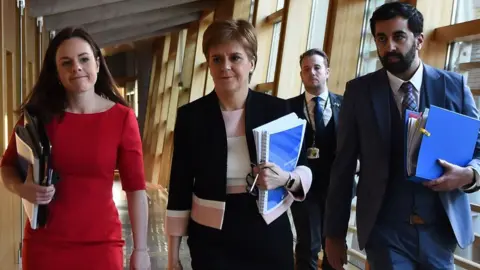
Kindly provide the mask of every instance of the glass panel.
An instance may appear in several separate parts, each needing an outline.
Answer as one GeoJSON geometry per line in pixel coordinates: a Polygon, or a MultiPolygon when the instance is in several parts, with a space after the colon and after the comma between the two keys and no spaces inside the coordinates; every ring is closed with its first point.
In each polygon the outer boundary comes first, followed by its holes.
{"type": "Polygon", "coordinates": [[[278,0],[277,5],[277,11],[283,8],[284,6],[284,0],[278,0]]]}
{"type": "Polygon", "coordinates": [[[359,64],[358,76],[364,75],[382,68],[381,62],[378,58],[376,47],[375,43],[374,38],[370,30],[370,25],[369,21],[372,16],[375,9],[384,4],[384,3],[395,2],[397,0],[369,0],[365,3],[367,4],[367,9],[364,20],[364,26],[362,30],[362,41],[360,49],[361,51],[360,55],[359,64]]]}
{"type": "Polygon", "coordinates": [[[252,0],[251,3],[249,17],[249,22],[252,23],[253,23],[253,19],[255,4],[256,1],[254,0],[252,0]]]}
{"type": "Polygon", "coordinates": [[[459,23],[473,20],[478,19],[480,18],[480,0],[455,0],[454,9],[455,7],[455,12],[454,23],[459,23]]]}
{"type": "MultiPolygon", "coordinates": [[[[448,69],[463,75],[468,85],[472,91],[477,108],[480,108],[480,40],[468,42],[457,42],[452,44],[450,48],[451,49],[448,69]]],[[[455,254],[462,257],[480,264],[480,246],[470,246],[463,250],[459,248],[456,249],[455,254]]],[[[473,213],[473,227],[475,233],[480,234],[480,213],[473,213]]],[[[471,203],[480,204],[480,193],[467,194],[471,203]]],[[[470,2],[473,0],[465,1],[460,0],[459,2],[470,2]]],[[[464,268],[457,267],[457,269],[462,269],[464,268]]],[[[456,7],[461,9],[461,6],[456,7]]]]}
{"type": "MultiPolygon", "coordinates": [[[[449,64],[449,70],[462,74],[465,78],[469,87],[473,90],[474,95],[479,95],[480,85],[480,40],[475,41],[467,42],[461,42],[453,43],[451,47],[450,59],[449,64]]],[[[477,102],[477,107],[480,108],[480,103],[477,102]]]]}
{"type": "Polygon", "coordinates": [[[282,22],[281,21],[279,22],[274,24],[273,29],[273,33],[272,44],[270,53],[269,64],[267,74],[267,82],[273,82],[274,80],[275,73],[277,60],[278,52],[279,42],[281,27],[282,22]]]}
{"type": "Polygon", "coordinates": [[[310,26],[307,44],[308,48],[318,48],[324,50],[323,45],[324,47],[324,39],[327,21],[329,5],[330,0],[314,0],[313,2],[312,9],[310,26]]]}
{"type": "Polygon", "coordinates": [[[181,73],[183,68],[185,52],[186,41],[188,29],[182,29],[179,34],[179,38],[177,50],[177,61],[178,65],[176,67],[176,71],[177,73],[181,73]]]}

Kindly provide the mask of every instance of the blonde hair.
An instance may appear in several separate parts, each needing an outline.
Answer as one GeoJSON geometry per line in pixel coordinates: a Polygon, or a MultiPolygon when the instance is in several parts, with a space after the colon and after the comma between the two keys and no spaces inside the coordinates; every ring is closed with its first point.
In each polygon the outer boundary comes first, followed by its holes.
{"type": "Polygon", "coordinates": [[[239,42],[245,50],[249,59],[254,61],[254,66],[256,66],[257,58],[257,47],[258,47],[255,29],[252,24],[245,20],[225,20],[223,21],[215,21],[208,27],[203,36],[202,49],[206,59],[209,60],[209,49],[214,46],[227,43],[233,41],[239,42]]]}

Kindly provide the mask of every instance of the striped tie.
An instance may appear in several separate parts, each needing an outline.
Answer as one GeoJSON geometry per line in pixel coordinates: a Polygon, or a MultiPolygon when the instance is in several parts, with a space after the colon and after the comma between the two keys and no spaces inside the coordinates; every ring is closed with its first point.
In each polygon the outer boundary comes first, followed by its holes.
{"type": "Polygon", "coordinates": [[[409,82],[404,82],[400,88],[400,90],[404,95],[403,94],[402,107],[402,114],[404,114],[406,109],[413,110],[411,111],[415,111],[417,110],[417,106],[414,95],[413,94],[413,85],[409,82]]]}

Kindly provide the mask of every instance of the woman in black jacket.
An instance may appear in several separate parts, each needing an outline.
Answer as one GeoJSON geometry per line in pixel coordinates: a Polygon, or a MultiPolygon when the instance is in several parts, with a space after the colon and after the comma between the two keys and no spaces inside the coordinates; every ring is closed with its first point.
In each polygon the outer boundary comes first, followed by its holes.
{"type": "Polygon", "coordinates": [[[256,152],[252,129],[288,114],[289,110],[286,100],[249,90],[248,84],[257,59],[257,42],[253,27],[249,22],[241,20],[215,21],[205,32],[203,40],[203,49],[215,87],[214,91],[202,98],[182,107],[178,111],[175,129],[174,146],[167,211],[166,232],[169,237],[169,269],[181,269],[178,254],[181,237],[189,235],[188,239],[193,269],[219,270],[230,269],[294,269],[292,232],[286,211],[294,200],[303,200],[311,185],[311,170],[304,165],[306,160],[302,155],[296,169],[292,172],[284,171],[274,163],[257,164],[256,152]],[[269,214],[260,214],[256,202],[255,189],[273,189],[284,185],[288,191],[288,196],[282,205],[269,214]],[[258,178],[253,189],[249,186],[258,173],[258,178]]]}

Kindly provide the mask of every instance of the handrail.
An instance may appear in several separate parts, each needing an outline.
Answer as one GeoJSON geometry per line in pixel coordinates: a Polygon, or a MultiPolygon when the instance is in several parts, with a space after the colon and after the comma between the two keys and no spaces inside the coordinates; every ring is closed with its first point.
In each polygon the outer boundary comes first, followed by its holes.
{"type": "Polygon", "coordinates": [[[470,204],[471,206],[471,211],[476,213],[480,213],[480,205],[472,203],[470,204]]]}
{"type": "Polygon", "coordinates": [[[477,263],[459,256],[458,255],[454,255],[454,264],[466,270],[479,270],[480,268],[480,264],[477,263]]]}
{"type": "Polygon", "coordinates": [[[347,254],[355,257],[363,261],[364,262],[368,261],[367,260],[366,255],[365,255],[357,250],[353,249],[348,248],[350,249],[347,250],[347,254]]]}

